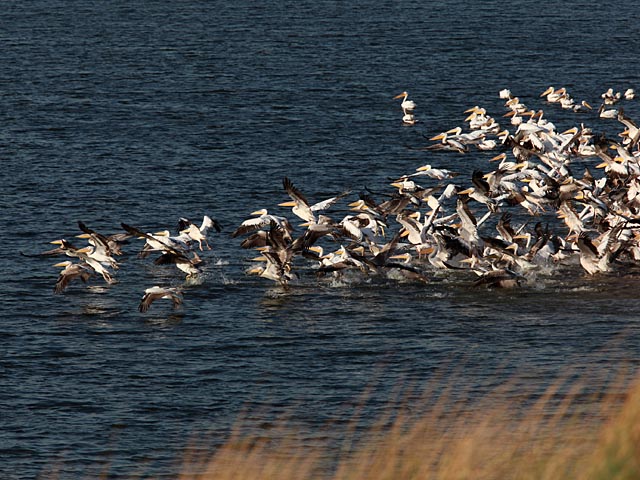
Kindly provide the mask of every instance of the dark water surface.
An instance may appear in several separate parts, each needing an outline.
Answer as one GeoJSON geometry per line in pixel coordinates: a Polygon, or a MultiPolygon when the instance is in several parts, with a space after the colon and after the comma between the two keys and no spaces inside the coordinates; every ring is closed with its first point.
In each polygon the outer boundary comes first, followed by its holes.
{"type": "MultiPolygon", "coordinates": [[[[574,97],[597,104],[606,88],[639,90],[640,14],[634,2],[357,2],[279,2],[115,1],[21,2],[6,0],[0,16],[0,155],[4,190],[0,198],[2,282],[0,336],[0,477],[24,480],[54,469],[58,478],[90,478],[104,466],[113,477],[175,478],[176,466],[192,436],[208,433],[221,442],[247,404],[257,407],[256,426],[295,408],[295,419],[309,431],[336,420],[347,421],[360,394],[373,384],[371,417],[383,412],[398,384],[424,385],[437,372],[458,366],[456,381],[467,391],[480,391],[525,371],[533,389],[542,388],[568,368],[600,373],[594,389],[622,364],[637,365],[640,358],[639,278],[559,278],[514,293],[470,290],[468,278],[449,278],[428,286],[387,282],[307,282],[287,292],[260,278],[244,276],[246,254],[228,234],[254,210],[286,201],[280,182],[288,174],[308,196],[321,199],[349,188],[388,189],[388,180],[426,163],[468,171],[485,163],[488,155],[444,156],[408,148],[426,145],[425,137],[462,124],[464,109],[481,104],[498,118],[505,111],[497,91],[507,87],[533,108],[546,108],[537,96],[549,85],[566,86],[574,97]],[[50,240],[77,235],[77,219],[102,232],[115,232],[122,221],[153,231],[174,227],[180,215],[199,220],[206,213],[218,219],[226,230],[210,238],[214,248],[204,284],[186,290],[184,308],[174,311],[158,302],[145,316],[136,310],[143,290],[154,284],[179,282],[179,275],[135,258],[135,241],[113,287],[72,285],[64,295],[54,296],[55,261],[16,255],[46,250],[50,240]],[[418,104],[416,127],[402,127],[396,94],[407,89],[418,104]]],[[[558,124],[596,123],[595,114],[577,119],[558,118],[558,124]]],[[[639,120],[638,103],[628,105],[628,115],[639,120]]]]}

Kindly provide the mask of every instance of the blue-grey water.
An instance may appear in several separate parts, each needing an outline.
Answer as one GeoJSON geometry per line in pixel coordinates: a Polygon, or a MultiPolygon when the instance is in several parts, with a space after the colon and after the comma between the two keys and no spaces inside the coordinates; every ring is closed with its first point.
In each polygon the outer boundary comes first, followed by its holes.
{"type": "MultiPolygon", "coordinates": [[[[574,97],[597,105],[604,90],[639,86],[640,12],[634,2],[488,1],[320,2],[88,1],[3,1],[0,17],[0,160],[2,164],[1,224],[0,419],[0,476],[5,479],[90,478],[104,471],[112,478],[174,478],[191,439],[210,434],[210,446],[223,442],[239,416],[248,416],[259,433],[278,417],[292,411],[304,445],[329,422],[348,422],[362,393],[370,386],[371,419],[386,411],[399,385],[424,386],[439,372],[455,371],[455,383],[467,392],[484,391],[516,374],[525,374],[532,389],[543,388],[569,368],[592,374],[596,390],[621,365],[637,366],[640,359],[639,277],[586,277],[579,273],[511,292],[477,291],[464,276],[428,285],[379,281],[338,284],[307,279],[287,292],[265,279],[244,275],[249,255],[229,233],[253,211],[288,200],[280,183],[286,174],[311,198],[322,199],[347,189],[389,190],[387,178],[411,172],[425,162],[470,173],[474,165],[485,165],[489,154],[450,155],[416,150],[428,137],[463,123],[465,109],[479,104],[499,119],[505,111],[497,92],[505,87],[567,128],[580,122],[614,132],[618,125],[598,123],[595,114],[572,118],[543,104],[538,96],[548,85],[566,86],[574,97]],[[206,282],[187,288],[182,309],[158,302],[144,315],[136,309],[144,289],[155,284],[180,284],[180,275],[135,257],[142,242],[133,240],[112,287],[96,280],[88,287],[75,283],[62,295],[53,295],[58,259],[19,256],[47,250],[51,240],[78,234],[78,219],[103,233],[117,232],[121,221],[152,231],[173,228],[182,215],[199,221],[207,213],[222,223],[224,232],[211,235],[206,282]],[[406,89],[417,103],[417,125],[403,128],[397,95],[406,89]]],[[[628,103],[627,114],[640,121],[639,103],[628,103]]]]}

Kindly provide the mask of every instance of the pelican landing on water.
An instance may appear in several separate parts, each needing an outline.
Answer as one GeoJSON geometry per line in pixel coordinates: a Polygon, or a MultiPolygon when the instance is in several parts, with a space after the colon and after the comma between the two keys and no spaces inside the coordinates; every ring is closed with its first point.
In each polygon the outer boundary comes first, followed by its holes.
{"type": "Polygon", "coordinates": [[[182,292],[179,288],[171,288],[156,286],[154,286],[146,289],[139,305],[139,311],[143,313],[147,312],[153,302],[160,299],[167,299],[172,301],[173,307],[174,309],[178,307],[183,303],[182,292]]]}

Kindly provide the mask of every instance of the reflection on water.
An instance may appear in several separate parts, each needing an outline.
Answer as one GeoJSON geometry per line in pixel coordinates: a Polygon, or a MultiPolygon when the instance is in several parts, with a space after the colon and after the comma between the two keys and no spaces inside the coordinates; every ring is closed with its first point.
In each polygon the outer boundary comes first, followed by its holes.
{"type": "Polygon", "coordinates": [[[152,327],[173,327],[179,325],[183,320],[185,316],[184,313],[175,313],[170,315],[162,316],[158,314],[154,314],[144,317],[144,324],[152,327]]]}

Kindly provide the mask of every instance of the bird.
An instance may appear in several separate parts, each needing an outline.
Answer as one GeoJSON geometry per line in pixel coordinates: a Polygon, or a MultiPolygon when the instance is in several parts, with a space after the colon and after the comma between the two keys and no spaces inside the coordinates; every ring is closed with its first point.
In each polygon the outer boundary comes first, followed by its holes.
{"type": "Polygon", "coordinates": [[[403,91],[403,92],[399,94],[392,98],[397,99],[402,98],[403,100],[401,103],[401,107],[405,115],[412,112],[415,108],[416,107],[416,103],[412,100],[408,100],[408,93],[407,91],[403,91]]]}
{"type": "Polygon", "coordinates": [[[283,228],[287,235],[290,237],[291,232],[293,232],[293,227],[287,218],[270,214],[269,214],[267,209],[262,209],[251,212],[252,218],[244,220],[236,230],[231,234],[232,238],[254,232],[269,226],[272,221],[276,223],[283,228]]]}
{"type": "Polygon", "coordinates": [[[484,286],[488,288],[516,288],[522,286],[525,280],[523,276],[507,268],[499,268],[486,271],[479,271],[473,270],[480,276],[472,285],[477,287],[484,286]]]}
{"type": "Polygon", "coordinates": [[[297,216],[307,222],[315,223],[316,221],[315,213],[321,211],[328,209],[340,199],[347,195],[350,192],[343,192],[343,193],[320,202],[310,205],[304,195],[294,185],[288,177],[283,177],[283,186],[288,195],[291,197],[291,201],[280,203],[279,206],[292,207],[292,212],[297,216]]]}
{"type": "Polygon", "coordinates": [[[174,309],[182,305],[183,299],[182,290],[178,288],[161,287],[157,285],[146,289],[139,305],[138,310],[142,313],[146,313],[153,302],[159,299],[167,299],[172,301],[174,309]]]}
{"type": "Polygon", "coordinates": [[[60,273],[54,288],[54,293],[59,294],[63,292],[68,286],[71,281],[78,279],[82,280],[85,283],[92,277],[94,272],[91,267],[84,263],[74,263],[70,261],[65,261],[53,265],[56,267],[65,267],[60,273]]]}
{"type": "Polygon", "coordinates": [[[179,229],[180,233],[186,235],[190,239],[198,243],[200,251],[203,251],[202,243],[204,242],[208,250],[212,250],[208,242],[207,237],[207,233],[213,227],[219,234],[222,230],[219,222],[206,215],[205,215],[199,228],[194,223],[183,217],[179,218],[179,229]]]}

